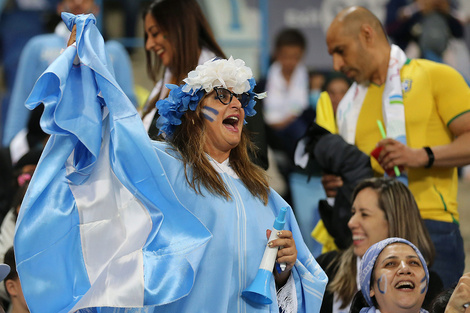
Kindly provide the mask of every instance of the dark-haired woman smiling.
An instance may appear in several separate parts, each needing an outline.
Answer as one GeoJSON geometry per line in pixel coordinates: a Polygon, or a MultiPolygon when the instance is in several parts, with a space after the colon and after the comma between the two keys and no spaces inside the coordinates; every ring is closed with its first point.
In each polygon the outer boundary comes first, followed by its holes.
{"type": "Polygon", "coordinates": [[[155,123],[157,117],[155,105],[158,100],[166,97],[169,91],[164,85],[169,83],[180,84],[190,70],[195,69],[197,65],[216,57],[226,58],[216,41],[210,26],[196,0],[155,0],[145,11],[143,17],[144,23],[147,72],[155,85],[144,108],[143,118],[144,124],[151,138],[155,138],[158,132],[155,123]]]}

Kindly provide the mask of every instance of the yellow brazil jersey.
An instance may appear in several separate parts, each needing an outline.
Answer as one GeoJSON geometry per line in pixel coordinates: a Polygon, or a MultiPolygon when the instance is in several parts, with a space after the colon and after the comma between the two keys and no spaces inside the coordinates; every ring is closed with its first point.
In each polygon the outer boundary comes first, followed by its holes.
{"type": "MultiPolygon", "coordinates": [[[[401,75],[407,139],[407,145],[412,148],[432,147],[451,143],[454,137],[447,127],[455,118],[470,111],[470,89],[460,74],[452,68],[446,65],[421,59],[413,59],[405,64],[401,71],[401,75]]],[[[416,200],[423,219],[429,219],[448,222],[458,221],[457,200],[457,188],[458,180],[456,168],[433,167],[429,169],[421,168],[408,169],[409,187],[416,200]]],[[[381,139],[381,135],[375,120],[383,121],[382,110],[382,94],[385,86],[371,85],[368,90],[361,109],[358,119],[355,140],[355,144],[360,150],[369,155],[381,139]]],[[[383,169],[373,159],[372,166],[378,176],[383,175],[383,169]]],[[[335,117],[329,114],[330,119],[335,117]]],[[[327,124],[332,122],[323,122],[327,124]]]]}

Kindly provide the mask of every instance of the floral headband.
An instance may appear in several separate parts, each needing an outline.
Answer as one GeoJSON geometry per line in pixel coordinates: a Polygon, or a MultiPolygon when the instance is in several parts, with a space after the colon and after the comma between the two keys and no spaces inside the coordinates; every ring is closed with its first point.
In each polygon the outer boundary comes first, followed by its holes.
{"type": "Polygon", "coordinates": [[[188,77],[183,80],[186,84],[179,86],[172,84],[165,85],[170,91],[169,95],[166,99],[159,100],[156,104],[159,116],[157,123],[159,134],[164,133],[167,138],[171,138],[177,126],[181,124],[181,119],[187,110],[195,111],[198,104],[204,94],[212,91],[214,87],[221,86],[225,88],[232,88],[234,93],[239,94],[246,92],[249,96],[249,104],[244,108],[246,116],[254,116],[256,112],[253,107],[256,103],[255,98],[260,99],[265,97],[267,93],[258,94],[252,91],[256,84],[250,68],[246,66],[244,60],[231,58],[227,59],[212,59],[196,67],[196,69],[188,73],[188,77]]]}

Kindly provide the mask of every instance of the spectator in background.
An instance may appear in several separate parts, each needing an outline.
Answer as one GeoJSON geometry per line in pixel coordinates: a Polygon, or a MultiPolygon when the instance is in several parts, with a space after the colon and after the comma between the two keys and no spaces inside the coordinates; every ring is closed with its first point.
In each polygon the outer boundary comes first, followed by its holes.
{"type": "Polygon", "coordinates": [[[410,42],[413,41],[417,43],[420,49],[420,57],[438,62],[442,62],[444,53],[451,38],[463,38],[464,34],[463,24],[453,15],[452,0],[392,0],[387,3],[387,15],[385,24],[386,32],[391,38],[401,49],[405,50],[410,42]]]}
{"type": "MultiPolygon", "coordinates": [[[[124,16],[124,37],[129,38],[134,38],[136,35],[136,27],[142,3],[145,2],[152,2],[149,0],[134,1],[122,0],[104,0],[103,3],[104,11],[108,8],[115,9],[116,7],[116,2],[119,3],[120,10],[124,16]]],[[[106,35],[103,36],[106,38],[106,35]]]]}
{"type": "Polygon", "coordinates": [[[315,213],[316,201],[311,199],[322,195],[323,191],[319,188],[311,188],[310,183],[314,186],[318,184],[313,180],[308,183],[308,177],[299,172],[295,167],[293,159],[296,142],[303,135],[314,118],[314,109],[309,104],[310,83],[308,70],[303,62],[306,46],[305,36],[299,30],[291,28],[285,28],[278,33],[275,40],[273,55],[274,61],[269,68],[265,82],[260,83],[270,96],[262,101],[263,115],[266,123],[268,144],[272,149],[274,158],[287,190],[281,195],[293,206],[304,239],[313,255],[318,255],[319,251],[309,234],[315,222],[315,213]],[[315,194],[317,190],[321,195],[315,194]]]}
{"type": "MultiPolygon", "coordinates": [[[[26,142],[25,134],[22,130],[26,128],[30,112],[25,106],[25,102],[33,87],[35,82],[39,77],[66,46],[70,33],[63,22],[60,22],[55,29],[54,33],[41,35],[31,38],[22,51],[12,92],[6,121],[4,134],[2,141],[3,146],[8,147],[14,141],[15,148],[21,146],[31,148],[26,142]]],[[[136,105],[131,62],[127,52],[121,44],[116,41],[111,40],[106,42],[106,49],[113,67],[115,76],[118,83],[132,102],[136,105]]],[[[63,12],[69,12],[75,14],[86,14],[91,13],[95,15],[99,14],[99,7],[95,4],[94,0],[61,0],[57,5],[57,14],[59,15],[63,12]]]]}
{"type": "MultiPolygon", "coordinates": [[[[315,122],[332,133],[338,132],[334,123],[337,106],[347,91],[350,85],[349,81],[342,73],[334,72],[327,75],[325,83],[323,87],[324,91],[321,93],[316,106],[316,117],[315,122]]],[[[318,191],[315,192],[307,191],[305,196],[310,195],[311,199],[315,204],[315,217],[310,226],[311,235],[313,239],[321,249],[322,254],[337,248],[334,240],[324,227],[323,219],[321,219],[322,211],[328,210],[332,209],[327,201],[321,200],[326,198],[326,194],[318,191]],[[316,198],[311,197],[312,193],[316,198]]],[[[316,181],[317,185],[311,185],[311,189],[317,188],[321,181],[322,172],[316,159],[313,159],[309,164],[306,172],[311,176],[310,180],[316,181]]],[[[296,151],[295,160],[296,164],[303,168],[307,168],[306,164],[301,164],[298,159],[300,151],[296,151]]],[[[310,136],[310,131],[304,135],[310,136]]],[[[356,179],[361,180],[358,176],[356,179]]],[[[348,204],[350,199],[348,198],[348,204]]]]}
{"type": "Polygon", "coordinates": [[[9,149],[5,149],[1,148],[0,151],[0,211],[5,213],[8,209],[13,195],[14,189],[12,182],[13,173],[13,169],[11,165],[11,161],[9,151],[9,149]]]}
{"type": "Polygon", "coordinates": [[[16,0],[2,0],[0,3],[0,64],[2,67],[3,80],[5,89],[0,91],[0,139],[2,138],[10,99],[14,84],[21,52],[29,39],[35,36],[43,34],[47,32],[47,23],[50,15],[54,12],[55,6],[58,0],[36,0],[32,1],[16,0]]]}
{"type": "MultiPolygon", "coordinates": [[[[326,194],[319,187],[321,180],[322,170],[316,159],[312,158],[308,166],[298,164],[298,151],[296,151],[295,158],[296,164],[305,169],[302,173],[298,170],[290,176],[290,180],[295,207],[298,211],[309,212],[308,216],[298,212],[299,218],[306,220],[298,223],[301,225],[301,230],[305,232],[305,236],[310,236],[314,238],[305,240],[308,243],[313,241],[315,250],[312,253],[317,256],[334,248],[333,240],[326,230],[321,219],[321,212],[320,207],[328,204],[320,199],[326,198],[326,194]],[[302,226],[310,228],[304,230],[302,226]]],[[[324,120],[323,115],[326,111],[331,114],[336,110],[337,105],[346,92],[349,87],[349,81],[342,74],[336,73],[328,73],[324,78],[324,84],[316,106],[316,123],[319,124],[324,120]]],[[[304,135],[309,136],[309,131],[304,135]]]]}
{"type": "Polygon", "coordinates": [[[276,37],[274,47],[274,61],[269,69],[266,80],[266,91],[271,96],[263,101],[263,107],[265,120],[268,127],[268,143],[273,148],[278,167],[288,187],[284,196],[293,206],[304,240],[314,256],[318,256],[321,252],[321,246],[309,235],[319,219],[318,208],[318,200],[325,196],[323,191],[320,187],[320,171],[308,175],[299,168],[295,167],[293,160],[296,143],[305,133],[309,126],[314,120],[316,103],[319,92],[323,87],[325,77],[322,73],[314,72],[310,77],[303,61],[306,47],[306,41],[302,33],[296,29],[288,28],[280,31],[276,37]]]}
{"type": "Polygon", "coordinates": [[[11,160],[10,165],[15,166],[17,162],[31,151],[42,150],[47,142],[49,135],[44,132],[41,128],[40,123],[40,119],[44,109],[43,104],[30,112],[29,118],[25,129],[23,129],[17,134],[8,147],[3,147],[4,150],[8,151],[11,160]]]}
{"type": "Polygon", "coordinates": [[[309,74],[309,89],[310,87],[309,96],[309,102],[310,106],[314,109],[316,108],[317,102],[324,87],[326,78],[324,73],[316,71],[311,71],[309,74]]]}
{"type": "Polygon", "coordinates": [[[338,133],[336,124],[335,126],[337,108],[340,102],[348,90],[351,84],[350,80],[343,74],[338,72],[332,72],[328,77],[325,86],[325,90],[320,97],[316,109],[316,123],[327,130],[332,133],[338,133]]]}
{"type": "Polygon", "coordinates": [[[18,274],[16,270],[15,257],[13,246],[11,246],[5,254],[4,259],[4,263],[10,267],[10,273],[5,277],[4,281],[4,285],[10,299],[10,307],[8,311],[10,313],[30,313],[24,297],[20,280],[18,274]]]}
{"type": "MultiPolygon", "coordinates": [[[[17,180],[18,176],[24,173],[28,173],[32,175],[33,170],[32,166],[35,166],[39,160],[42,151],[49,135],[44,133],[40,127],[39,123],[40,117],[43,111],[42,105],[31,112],[30,118],[28,122],[27,130],[23,130],[24,134],[23,138],[26,144],[0,148],[0,179],[1,183],[0,192],[0,223],[11,208],[11,201],[13,201],[14,196],[19,185],[17,180]]],[[[1,239],[5,233],[0,233],[0,247],[1,245],[1,239]]],[[[14,224],[11,233],[11,239],[13,238],[14,228],[14,224]]],[[[2,295],[2,285],[0,285],[0,298],[2,295]]],[[[7,247],[11,245],[10,243],[7,247]]],[[[1,256],[1,248],[0,251],[1,256]]]]}
{"type": "MultiPolygon", "coordinates": [[[[0,280],[3,281],[6,276],[7,276],[10,271],[10,267],[8,265],[4,264],[0,264],[0,280]]],[[[5,313],[5,311],[2,304],[1,306],[0,304],[0,313],[5,313]]]]}
{"type": "Polygon", "coordinates": [[[197,65],[201,64],[215,57],[226,58],[224,53],[216,41],[211,28],[196,0],[156,0],[149,5],[143,14],[147,72],[155,85],[144,108],[143,117],[144,126],[148,131],[151,138],[155,139],[158,133],[156,122],[158,115],[155,105],[158,100],[167,97],[169,90],[164,86],[168,83],[180,84],[190,70],[195,69],[197,65]]]}
{"type": "MultiPolygon", "coordinates": [[[[30,181],[41,156],[42,149],[37,149],[30,151],[19,160],[12,169],[12,173],[9,181],[8,182],[11,186],[10,191],[12,195],[8,200],[7,205],[1,207],[0,216],[0,264],[3,260],[2,257],[13,244],[16,222],[20,207],[29,185],[30,181]],[[14,182],[10,182],[13,177],[14,182]]],[[[7,301],[8,297],[3,285],[0,284],[0,298],[7,301]]]]}
{"type": "Polygon", "coordinates": [[[296,141],[303,135],[314,118],[314,111],[309,105],[309,77],[307,68],[303,62],[306,46],[306,41],[304,36],[298,29],[284,29],[278,33],[275,40],[274,49],[274,61],[268,71],[266,81],[266,90],[270,97],[263,101],[264,116],[266,124],[271,128],[275,138],[279,140],[282,149],[287,154],[288,158],[292,158],[295,147],[296,141]]]}
{"type": "Polygon", "coordinates": [[[325,90],[328,95],[329,99],[331,100],[331,104],[333,109],[333,113],[336,114],[337,107],[344,96],[348,90],[351,84],[350,80],[347,79],[347,77],[340,73],[335,72],[328,75],[325,85],[325,90]]]}

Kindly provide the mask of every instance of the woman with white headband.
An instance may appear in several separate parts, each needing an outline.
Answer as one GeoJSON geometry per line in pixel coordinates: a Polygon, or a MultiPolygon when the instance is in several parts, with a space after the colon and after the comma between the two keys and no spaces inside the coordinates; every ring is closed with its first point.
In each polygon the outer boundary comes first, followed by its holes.
{"type": "Polygon", "coordinates": [[[54,312],[78,312],[96,308],[101,312],[293,312],[319,312],[327,278],[305,245],[291,208],[268,184],[265,172],[249,160],[248,153],[251,143],[244,129],[245,117],[255,115],[255,99],[265,96],[253,92],[255,82],[251,71],[241,59],[211,59],[190,72],[182,85],[168,85],[170,95],[156,104],[160,115],[157,125],[166,141],[153,142],[149,139],[138,115],[107,71],[100,55],[97,32],[89,16],[71,16],[67,23],[71,29],[76,22],[77,48],[80,66],[72,65],[76,51],[69,47],[37,84],[27,105],[45,104],[44,124],[47,131],[53,133],[45,156],[32,181],[33,191],[20,213],[15,248],[20,278],[30,287],[25,289],[25,297],[30,308],[54,312]],[[242,297],[242,293],[254,280],[267,244],[271,247],[281,247],[277,253],[277,264],[286,263],[285,270],[274,270],[274,278],[266,282],[272,298],[272,304],[257,304],[242,297]],[[285,227],[278,233],[279,239],[268,242],[267,237],[275,219],[283,207],[287,207],[285,227]],[[51,223],[34,223],[31,219],[46,213],[51,223]],[[60,179],[49,181],[44,177],[56,177],[60,179]]]}
{"type": "MultiPolygon", "coordinates": [[[[417,247],[410,242],[404,239],[395,237],[391,237],[383,240],[371,246],[365,253],[360,266],[360,282],[362,295],[366,303],[364,307],[360,309],[360,313],[373,313],[377,312],[386,313],[428,313],[422,306],[429,284],[429,272],[425,261],[421,253],[417,247]]],[[[358,312],[360,305],[359,297],[356,295],[351,308],[351,312],[358,312]]]]}

